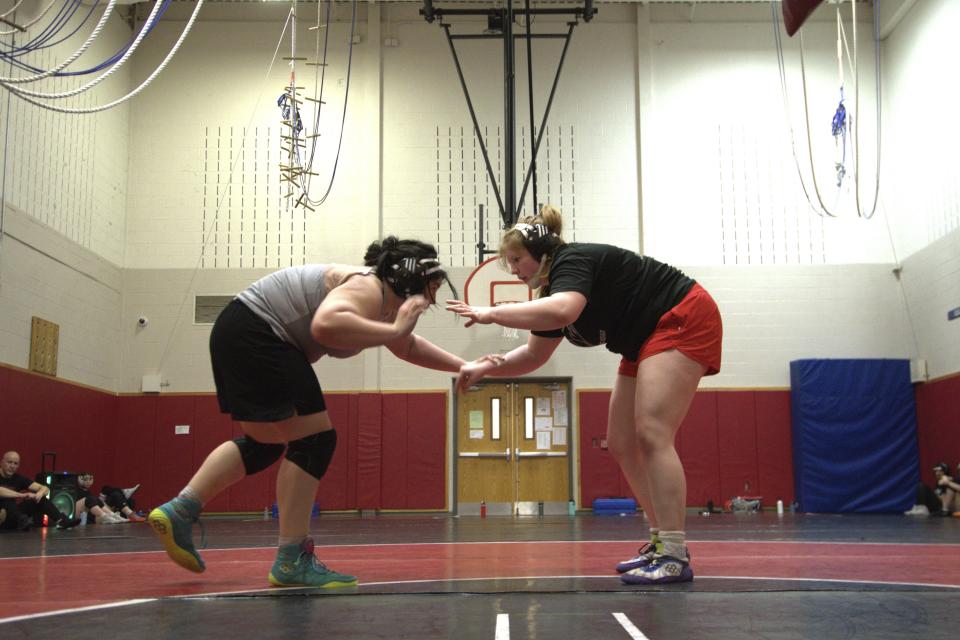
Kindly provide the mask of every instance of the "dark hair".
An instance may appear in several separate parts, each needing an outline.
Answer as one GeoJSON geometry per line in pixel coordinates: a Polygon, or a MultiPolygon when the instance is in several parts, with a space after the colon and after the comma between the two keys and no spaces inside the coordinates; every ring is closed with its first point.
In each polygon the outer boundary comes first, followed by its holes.
{"type": "Polygon", "coordinates": [[[412,239],[401,240],[394,236],[389,236],[381,242],[374,242],[369,245],[364,256],[364,266],[374,267],[374,273],[398,295],[402,298],[425,293],[430,282],[445,281],[453,292],[455,298],[460,297],[437,259],[437,251],[433,245],[412,239]]]}
{"type": "Polygon", "coordinates": [[[945,475],[949,475],[950,472],[950,468],[948,464],[944,462],[941,462],[934,465],[933,469],[935,470],[940,469],[945,475]]]}

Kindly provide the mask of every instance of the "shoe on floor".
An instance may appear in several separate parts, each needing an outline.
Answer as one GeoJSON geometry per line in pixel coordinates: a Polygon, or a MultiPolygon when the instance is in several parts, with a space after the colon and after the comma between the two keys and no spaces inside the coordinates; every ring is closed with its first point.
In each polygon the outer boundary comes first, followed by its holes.
{"type": "Polygon", "coordinates": [[[180,566],[192,572],[200,573],[205,570],[205,564],[197,552],[192,540],[192,524],[198,520],[200,505],[195,501],[176,498],[151,511],[147,519],[171,560],[180,566]]]}
{"type": "Polygon", "coordinates": [[[694,575],[689,563],[689,559],[686,560],[667,555],[658,554],[650,563],[645,566],[626,572],[620,576],[623,583],[630,584],[640,584],[651,585],[693,581],[694,575]]]}
{"type": "Polygon", "coordinates": [[[647,565],[653,560],[657,551],[657,546],[651,542],[646,542],[643,546],[638,549],[638,555],[619,563],[616,567],[616,571],[621,574],[647,565]]]}
{"type": "Polygon", "coordinates": [[[102,524],[119,524],[128,522],[128,520],[117,513],[104,510],[102,515],[97,518],[97,523],[102,524]]]}
{"type": "Polygon", "coordinates": [[[131,513],[127,518],[129,522],[137,523],[146,521],[145,517],[136,513],[131,513]]]}
{"type": "Polygon", "coordinates": [[[56,529],[69,529],[74,527],[80,524],[81,520],[78,518],[71,518],[64,516],[58,520],[56,524],[56,529]]]}
{"type": "Polygon", "coordinates": [[[926,516],[930,515],[928,507],[924,505],[916,504],[909,510],[904,512],[904,515],[913,516],[926,516]]]}
{"type": "Polygon", "coordinates": [[[294,586],[324,588],[330,588],[354,586],[357,584],[357,577],[332,571],[316,558],[314,554],[314,541],[310,538],[306,538],[302,544],[285,545],[279,548],[277,558],[268,576],[269,582],[275,586],[290,587],[294,586]]]}

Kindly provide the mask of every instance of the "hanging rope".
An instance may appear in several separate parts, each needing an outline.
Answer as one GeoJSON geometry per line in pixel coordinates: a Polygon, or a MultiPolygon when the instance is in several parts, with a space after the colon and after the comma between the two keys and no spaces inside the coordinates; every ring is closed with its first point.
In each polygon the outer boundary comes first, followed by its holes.
{"type": "MultiPolygon", "coordinates": [[[[853,164],[856,206],[858,215],[868,219],[874,215],[877,206],[880,180],[880,165],[882,106],[881,97],[879,26],[880,20],[879,7],[880,1],[874,3],[875,65],[875,79],[877,114],[877,148],[874,201],[868,213],[864,211],[860,202],[859,143],[858,135],[859,117],[859,74],[857,46],[856,1],[852,2],[853,36],[852,73],[854,80],[854,113],[852,117],[847,113],[843,95],[843,84],[841,80],[841,101],[833,118],[832,132],[835,137],[840,131],[845,152],[840,163],[834,165],[839,174],[841,167],[846,174],[846,158],[845,154],[846,132],[851,119],[854,123],[852,132],[854,151],[851,160],[853,164]],[[844,126],[836,127],[840,115],[844,126]]],[[[775,0],[772,4],[774,30],[785,116],[787,120],[795,164],[803,192],[812,209],[819,215],[837,216],[824,204],[814,168],[805,63],[803,29],[800,30],[800,56],[804,111],[810,172],[817,204],[813,202],[801,171],[790,113],[783,49],[779,20],[775,0]]],[[[838,7],[838,58],[839,72],[842,80],[843,52],[846,42],[838,7]]],[[[845,59],[850,60],[852,54],[847,50],[845,59]]],[[[842,182],[843,176],[838,174],[838,187],[842,182]]]]}

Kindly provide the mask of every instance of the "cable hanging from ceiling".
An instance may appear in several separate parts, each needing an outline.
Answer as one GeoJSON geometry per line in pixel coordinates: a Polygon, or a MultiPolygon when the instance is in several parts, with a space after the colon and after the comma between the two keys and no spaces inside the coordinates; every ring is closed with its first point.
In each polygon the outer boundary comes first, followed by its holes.
{"type": "MultiPolygon", "coordinates": [[[[831,135],[834,139],[835,157],[833,165],[838,195],[847,174],[847,148],[852,146],[849,162],[853,170],[854,195],[857,214],[866,219],[872,218],[876,211],[880,185],[882,104],[880,46],[880,1],[876,0],[873,7],[875,69],[876,143],[875,186],[872,205],[864,209],[861,203],[860,138],[859,134],[860,108],[860,84],[856,1],[852,1],[852,52],[847,40],[838,2],[836,8],[838,76],[840,100],[831,118],[831,135]],[[844,61],[852,74],[854,95],[853,114],[847,108],[844,95],[845,85],[844,61]]],[[[794,162],[803,192],[812,209],[820,216],[838,217],[825,203],[815,171],[807,85],[805,48],[802,27],[800,31],[800,62],[804,117],[806,131],[807,153],[812,189],[808,188],[801,169],[794,128],[792,123],[784,51],[776,0],[770,2],[773,12],[773,24],[784,111],[787,122],[794,162]],[[816,203],[811,195],[811,190],[816,197],[816,203]]]]}

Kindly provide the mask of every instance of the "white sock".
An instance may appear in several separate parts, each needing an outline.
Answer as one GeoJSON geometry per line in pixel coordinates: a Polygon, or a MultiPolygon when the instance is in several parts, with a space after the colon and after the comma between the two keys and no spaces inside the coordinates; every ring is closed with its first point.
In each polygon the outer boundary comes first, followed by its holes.
{"type": "Polygon", "coordinates": [[[188,485],[181,490],[177,497],[190,500],[200,503],[201,506],[203,506],[203,501],[198,493],[188,485]]]}
{"type": "Polygon", "coordinates": [[[663,544],[662,554],[672,556],[684,560],[688,558],[685,543],[685,531],[661,531],[659,534],[659,541],[663,544]]]}

